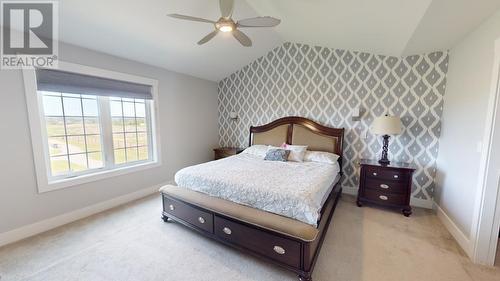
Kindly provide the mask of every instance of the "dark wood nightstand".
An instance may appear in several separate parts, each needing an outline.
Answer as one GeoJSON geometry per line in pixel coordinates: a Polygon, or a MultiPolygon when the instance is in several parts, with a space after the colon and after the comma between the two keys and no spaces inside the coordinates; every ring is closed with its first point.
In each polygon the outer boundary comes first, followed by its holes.
{"type": "Polygon", "coordinates": [[[379,164],[377,160],[368,160],[362,159],[360,162],[360,182],[357,201],[357,205],[360,207],[365,203],[371,203],[394,208],[399,208],[406,217],[410,216],[412,212],[410,201],[412,182],[412,178],[415,167],[407,163],[392,162],[388,165],[379,164]]]}
{"type": "Polygon", "coordinates": [[[215,148],[214,151],[214,159],[216,160],[231,156],[235,155],[243,151],[244,149],[245,148],[226,147],[221,147],[219,148],[215,148]]]}

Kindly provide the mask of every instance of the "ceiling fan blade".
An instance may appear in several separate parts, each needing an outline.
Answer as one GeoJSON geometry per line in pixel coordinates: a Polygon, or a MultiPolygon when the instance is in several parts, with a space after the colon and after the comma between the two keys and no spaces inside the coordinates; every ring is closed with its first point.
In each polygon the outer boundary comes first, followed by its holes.
{"type": "Polygon", "coordinates": [[[240,42],[243,46],[248,47],[252,46],[252,42],[250,38],[242,32],[237,29],[236,29],[232,31],[233,36],[240,42]]]}
{"type": "Polygon", "coordinates": [[[204,44],[210,40],[217,35],[218,31],[219,30],[214,30],[214,31],[210,33],[201,39],[197,44],[200,45],[204,44]]]}
{"type": "Polygon", "coordinates": [[[232,15],[233,10],[234,6],[234,0],[221,0],[219,1],[220,7],[220,9],[222,17],[226,18],[230,18],[232,15]]]}
{"type": "Polygon", "coordinates": [[[213,21],[201,18],[184,15],[178,14],[168,14],[168,16],[174,18],[184,20],[192,21],[203,22],[215,24],[215,21],[213,21]]]}
{"type": "Polygon", "coordinates": [[[243,27],[273,27],[278,25],[281,21],[282,20],[278,19],[272,17],[267,16],[263,17],[259,17],[244,19],[237,22],[238,26],[243,27]]]}

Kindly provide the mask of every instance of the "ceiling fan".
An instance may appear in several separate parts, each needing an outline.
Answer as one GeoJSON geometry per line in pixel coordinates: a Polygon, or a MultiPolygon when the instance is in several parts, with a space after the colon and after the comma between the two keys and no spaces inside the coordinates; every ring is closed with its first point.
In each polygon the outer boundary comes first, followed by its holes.
{"type": "Polygon", "coordinates": [[[214,21],[201,18],[177,14],[169,14],[168,16],[178,19],[201,22],[214,24],[215,30],[204,37],[198,42],[198,45],[202,45],[212,39],[219,32],[231,32],[232,34],[243,46],[248,47],[252,46],[252,40],[238,28],[255,27],[273,27],[278,25],[282,20],[267,16],[250,18],[236,21],[231,18],[234,6],[234,0],[219,0],[221,16],[217,21],[214,21]]]}

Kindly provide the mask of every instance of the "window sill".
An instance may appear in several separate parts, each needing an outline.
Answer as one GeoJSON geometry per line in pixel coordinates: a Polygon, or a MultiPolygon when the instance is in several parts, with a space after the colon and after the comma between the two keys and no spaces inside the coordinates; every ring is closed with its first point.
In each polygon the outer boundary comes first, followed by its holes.
{"type": "Polygon", "coordinates": [[[43,193],[60,189],[66,188],[72,186],[79,185],[87,183],[104,179],[136,172],[148,169],[156,168],[161,166],[161,162],[158,161],[154,162],[141,163],[133,166],[122,167],[93,173],[92,174],[82,175],[70,178],[50,181],[45,184],[38,184],[38,192],[43,193]]]}

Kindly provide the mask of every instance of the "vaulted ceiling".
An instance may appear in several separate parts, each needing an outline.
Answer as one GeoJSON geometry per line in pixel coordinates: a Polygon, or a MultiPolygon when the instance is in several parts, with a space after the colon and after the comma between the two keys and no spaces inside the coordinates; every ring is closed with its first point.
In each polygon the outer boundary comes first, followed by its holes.
{"type": "Polygon", "coordinates": [[[178,13],[216,20],[220,17],[218,0],[148,0],[134,1],[112,0],[60,0],[60,40],[72,44],[202,78],[218,81],[283,43],[288,41],[328,47],[362,51],[386,55],[401,56],[449,49],[484,20],[500,8],[500,0],[271,0],[235,0],[234,20],[267,15],[282,19],[282,23],[276,28],[247,29],[243,30],[253,41],[253,47],[244,48],[228,34],[218,34],[213,40],[199,47],[196,42],[213,30],[213,26],[209,24],[176,20],[165,16],[170,13],[178,13]]]}

